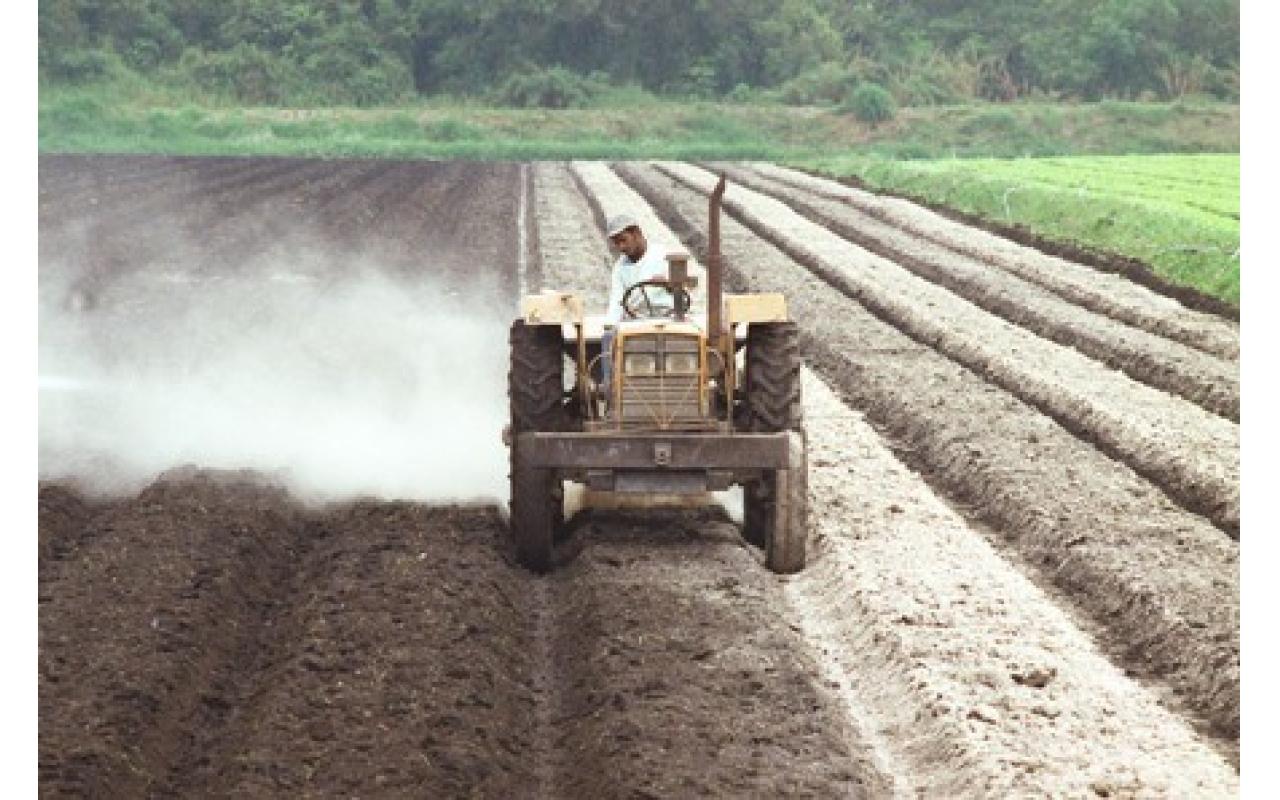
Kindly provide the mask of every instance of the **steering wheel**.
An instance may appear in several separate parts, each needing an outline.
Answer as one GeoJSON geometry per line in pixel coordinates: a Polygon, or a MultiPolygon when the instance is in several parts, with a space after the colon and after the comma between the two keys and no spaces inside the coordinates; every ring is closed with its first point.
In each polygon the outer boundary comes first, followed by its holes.
{"type": "Polygon", "coordinates": [[[669,282],[660,280],[645,280],[629,286],[624,293],[621,303],[627,319],[637,319],[643,310],[645,317],[674,317],[678,311],[681,315],[688,311],[691,305],[691,298],[687,290],[683,287],[673,290],[669,282]],[[648,290],[650,288],[660,288],[672,294],[676,307],[670,308],[655,306],[648,290]]]}

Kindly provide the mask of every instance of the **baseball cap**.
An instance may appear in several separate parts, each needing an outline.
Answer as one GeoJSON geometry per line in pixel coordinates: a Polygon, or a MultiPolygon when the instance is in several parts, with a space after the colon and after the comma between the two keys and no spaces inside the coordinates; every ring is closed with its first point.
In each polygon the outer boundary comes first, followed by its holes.
{"type": "Polygon", "coordinates": [[[634,226],[638,227],[638,221],[630,214],[623,213],[615,215],[608,220],[606,228],[608,237],[614,236],[630,227],[634,226]]]}

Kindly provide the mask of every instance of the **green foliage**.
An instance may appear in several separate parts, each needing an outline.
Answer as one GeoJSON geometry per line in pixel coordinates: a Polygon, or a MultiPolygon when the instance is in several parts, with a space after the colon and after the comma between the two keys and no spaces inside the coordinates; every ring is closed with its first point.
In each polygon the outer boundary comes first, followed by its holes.
{"type": "Polygon", "coordinates": [[[761,101],[761,93],[744,83],[739,83],[723,98],[729,103],[743,104],[761,101]]]}
{"type": "Polygon", "coordinates": [[[776,11],[766,15],[752,26],[754,35],[752,39],[762,51],[762,79],[765,84],[776,85],[825,62],[840,58],[843,49],[840,35],[815,3],[802,0],[783,0],[776,11]]]}
{"type": "Polygon", "coordinates": [[[792,78],[782,85],[780,94],[783,102],[794,105],[836,105],[847,99],[858,82],[858,78],[851,70],[837,63],[825,62],[792,78]]]}
{"type": "Polygon", "coordinates": [[[534,69],[512,73],[492,94],[491,99],[498,104],[519,108],[536,108],[561,109],[585,107],[601,89],[601,84],[596,80],[578,75],[560,66],[544,69],[534,69]]]}
{"type": "Polygon", "coordinates": [[[296,65],[253,44],[241,43],[231,50],[209,53],[192,49],[183,54],[180,68],[197,85],[207,91],[230,97],[247,104],[283,104],[289,97],[290,89],[298,83],[298,70],[296,65]]]}
{"type": "Polygon", "coordinates": [[[105,112],[105,104],[99,99],[79,94],[70,94],[57,97],[54,101],[40,106],[39,113],[39,125],[42,130],[81,130],[90,129],[101,120],[105,112]]]}
{"type": "Polygon", "coordinates": [[[838,176],[855,174],[873,187],[897,191],[979,215],[1006,224],[1019,224],[1049,238],[1139,258],[1165,277],[1233,303],[1239,303],[1239,155],[1208,154],[1187,156],[1169,155],[997,160],[956,160],[901,162],[847,157],[804,164],[838,176]]]}
{"type": "Polygon", "coordinates": [[[90,48],[82,50],[61,50],[42,54],[41,69],[48,78],[74,84],[92,81],[106,77],[115,59],[114,55],[99,49],[90,48]]]}
{"type": "Polygon", "coordinates": [[[893,119],[896,113],[896,104],[888,90],[876,83],[862,83],[849,96],[846,107],[859,121],[875,124],[893,119]]]}
{"type": "Polygon", "coordinates": [[[682,73],[678,79],[669,86],[670,91],[676,95],[699,99],[709,99],[715,97],[718,93],[717,89],[718,83],[716,66],[708,59],[700,59],[692,64],[682,73]]]}
{"type": "Polygon", "coordinates": [[[427,123],[422,128],[423,135],[430,140],[442,142],[478,141],[486,137],[484,130],[478,126],[453,118],[445,118],[427,123]]]}
{"type": "Polygon", "coordinates": [[[700,140],[738,144],[760,140],[759,133],[741,120],[728,115],[714,108],[699,108],[680,121],[680,128],[700,140]]]}
{"type": "MultiPolygon", "coordinates": [[[[968,0],[897,0],[891,3],[843,3],[832,0],[655,0],[641,4],[627,0],[326,0],[40,0],[38,15],[40,76],[63,84],[111,78],[113,58],[123,68],[188,89],[197,85],[181,66],[187,51],[205,54],[202,77],[216,72],[222,95],[273,103],[371,105],[397,102],[411,94],[488,96],[505,81],[562,68],[570,75],[606,74],[613,83],[684,97],[722,98],[744,85],[759,91],[780,91],[789,104],[839,104],[857,83],[878,82],[903,105],[935,105],[982,99],[1006,101],[1034,96],[1085,99],[1210,95],[1230,100],[1239,97],[1239,0],[968,0]],[[268,91],[259,81],[265,71],[287,81],[268,91]],[[228,71],[239,63],[251,72],[242,87],[228,71]]],[[[593,103],[589,86],[564,75],[538,75],[545,88],[512,86],[512,96],[545,95],[547,103],[593,103]]]]}

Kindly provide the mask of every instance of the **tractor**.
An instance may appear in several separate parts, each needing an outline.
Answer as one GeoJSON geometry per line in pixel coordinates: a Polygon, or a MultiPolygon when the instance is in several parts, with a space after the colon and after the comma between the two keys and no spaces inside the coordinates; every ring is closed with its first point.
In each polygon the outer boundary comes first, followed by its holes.
{"type": "Polygon", "coordinates": [[[798,332],[781,294],[725,294],[722,287],[723,261],[720,250],[720,207],[726,184],[722,176],[710,198],[705,314],[690,314],[690,289],[696,285],[685,252],[668,253],[668,279],[635,284],[623,298],[624,316],[612,335],[612,373],[606,385],[598,368],[603,337],[601,318],[585,316],[582,298],[570,292],[548,291],[522,298],[520,315],[510,327],[510,422],[503,439],[510,446],[511,479],[510,528],[518,560],[531,571],[545,572],[552,568],[555,544],[564,528],[564,481],[576,482],[595,492],[648,496],[699,495],[740,485],[743,490],[743,539],[762,550],[765,567],[784,575],[804,568],[807,530],[807,457],[802,417],[798,332]],[[661,288],[675,301],[661,306],[650,301],[652,288],[661,288]]]}

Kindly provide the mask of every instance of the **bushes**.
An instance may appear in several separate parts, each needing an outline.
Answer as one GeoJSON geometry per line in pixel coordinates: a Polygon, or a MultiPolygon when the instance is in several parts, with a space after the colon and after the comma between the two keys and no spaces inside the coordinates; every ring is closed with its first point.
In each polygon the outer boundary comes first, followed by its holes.
{"type": "Polygon", "coordinates": [[[338,48],[320,50],[304,58],[301,63],[276,55],[252,44],[240,43],[233,50],[209,53],[192,49],[184,53],[177,70],[178,79],[196,84],[200,89],[231,98],[243,103],[272,105],[305,104],[370,106],[402,99],[408,95],[411,84],[408,69],[397,63],[365,62],[350,51],[338,48]]]}
{"type": "Polygon", "coordinates": [[[847,68],[837,63],[826,62],[787,81],[781,88],[781,97],[784,103],[795,105],[836,105],[849,96],[852,90],[858,83],[856,76],[847,68]]]}
{"type": "Polygon", "coordinates": [[[874,83],[868,82],[860,85],[851,93],[845,106],[845,110],[850,112],[859,120],[873,125],[890,120],[896,115],[896,104],[891,94],[884,87],[874,83]]]}
{"type": "Polygon", "coordinates": [[[514,72],[492,93],[491,99],[498,104],[520,108],[539,108],[560,109],[585,107],[604,88],[603,83],[597,76],[585,77],[559,66],[514,72]]]}
{"type": "Polygon", "coordinates": [[[278,104],[284,102],[298,79],[295,65],[254,45],[243,43],[228,51],[209,53],[192,49],[184,53],[179,66],[181,72],[203,89],[234,98],[242,102],[252,104],[278,104]]]}
{"type": "Polygon", "coordinates": [[[46,77],[70,83],[82,83],[105,77],[110,71],[116,59],[113,54],[97,49],[74,50],[57,50],[51,49],[47,52],[42,47],[40,67],[46,77]]]}

